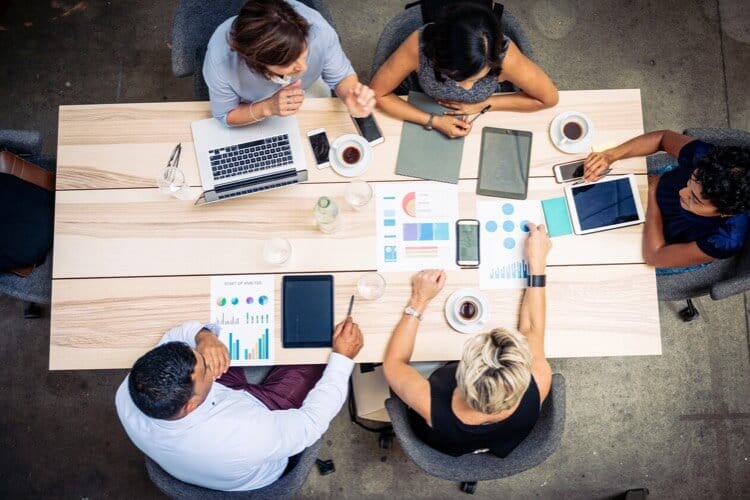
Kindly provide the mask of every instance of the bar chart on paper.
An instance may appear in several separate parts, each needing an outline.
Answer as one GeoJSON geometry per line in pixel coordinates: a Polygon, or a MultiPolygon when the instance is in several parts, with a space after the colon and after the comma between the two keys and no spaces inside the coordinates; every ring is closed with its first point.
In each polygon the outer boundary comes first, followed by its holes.
{"type": "Polygon", "coordinates": [[[269,364],[274,360],[273,351],[274,342],[272,336],[275,330],[274,315],[274,278],[269,275],[247,275],[243,276],[216,276],[211,278],[211,321],[222,326],[219,339],[227,345],[232,366],[261,365],[269,364]]]}

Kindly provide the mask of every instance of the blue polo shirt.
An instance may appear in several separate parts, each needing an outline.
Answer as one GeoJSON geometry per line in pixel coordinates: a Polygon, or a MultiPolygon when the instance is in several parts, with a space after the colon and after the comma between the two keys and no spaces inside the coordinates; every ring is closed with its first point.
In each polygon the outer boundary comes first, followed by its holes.
{"type": "Polygon", "coordinates": [[[667,244],[696,242],[701,251],[716,259],[724,259],[736,254],[742,249],[748,228],[748,212],[728,217],[705,217],[696,215],[682,208],[680,204],[679,191],[685,187],[696,167],[697,161],[715,147],[697,139],[683,146],[679,153],[677,168],[663,174],[657,187],[656,199],[662,214],[664,238],[667,244]]]}

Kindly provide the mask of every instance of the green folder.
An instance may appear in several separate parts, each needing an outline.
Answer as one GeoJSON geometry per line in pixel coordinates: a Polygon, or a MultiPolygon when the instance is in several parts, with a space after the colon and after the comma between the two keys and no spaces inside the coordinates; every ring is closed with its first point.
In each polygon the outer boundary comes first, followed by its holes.
{"type": "Polygon", "coordinates": [[[570,234],[573,232],[567,203],[565,197],[546,199],[541,201],[548,233],[550,237],[562,236],[570,234]]]}
{"type": "MultiPolygon", "coordinates": [[[[458,180],[464,142],[464,137],[451,139],[436,130],[428,131],[420,125],[409,122],[404,122],[401,135],[395,174],[449,183],[457,184],[458,180]]],[[[438,115],[442,115],[445,109],[423,93],[410,92],[408,99],[409,103],[424,111],[438,115]]]]}

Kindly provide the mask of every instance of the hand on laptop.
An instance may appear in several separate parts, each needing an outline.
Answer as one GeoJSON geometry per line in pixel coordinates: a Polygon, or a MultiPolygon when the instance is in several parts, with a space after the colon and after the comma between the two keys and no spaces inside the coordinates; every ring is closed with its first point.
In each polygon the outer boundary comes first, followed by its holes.
{"type": "Polygon", "coordinates": [[[432,127],[450,138],[462,137],[468,135],[472,129],[472,125],[467,121],[465,116],[436,115],[433,120],[432,127]]]}
{"type": "Polygon", "coordinates": [[[364,342],[362,333],[357,323],[352,320],[350,315],[344,320],[336,325],[333,335],[333,352],[337,353],[352,359],[358,354],[362,347],[364,342]]]}
{"type": "Polygon", "coordinates": [[[342,99],[350,114],[355,117],[361,118],[370,115],[376,104],[374,93],[367,85],[357,82],[347,93],[342,99]]]}
{"type": "Polygon", "coordinates": [[[271,114],[281,116],[288,116],[296,113],[303,102],[305,92],[301,88],[301,78],[293,83],[281,89],[267,100],[271,108],[271,114]]]}

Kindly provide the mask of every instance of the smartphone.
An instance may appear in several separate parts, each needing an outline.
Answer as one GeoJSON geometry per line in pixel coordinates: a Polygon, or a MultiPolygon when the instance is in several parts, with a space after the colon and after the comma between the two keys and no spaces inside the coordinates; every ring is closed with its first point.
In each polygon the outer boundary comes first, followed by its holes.
{"type": "Polygon", "coordinates": [[[370,114],[369,116],[362,118],[352,117],[353,120],[359,134],[365,138],[372,146],[384,142],[384,139],[381,131],[375,120],[374,115],[370,114]]]}
{"type": "Polygon", "coordinates": [[[316,161],[317,167],[321,169],[330,165],[329,158],[330,144],[325,129],[318,129],[312,130],[307,133],[308,139],[316,161]]]}
{"type": "Polygon", "coordinates": [[[480,264],[479,225],[479,221],[475,219],[460,219],[456,221],[456,239],[457,243],[456,262],[459,267],[476,267],[480,264]]]}
{"type": "Polygon", "coordinates": [[[565,183],[583,178],[584,174],[584,160],[582,159],[565,163],[553,165],[553,172],[558,183],[565,183]]]}

